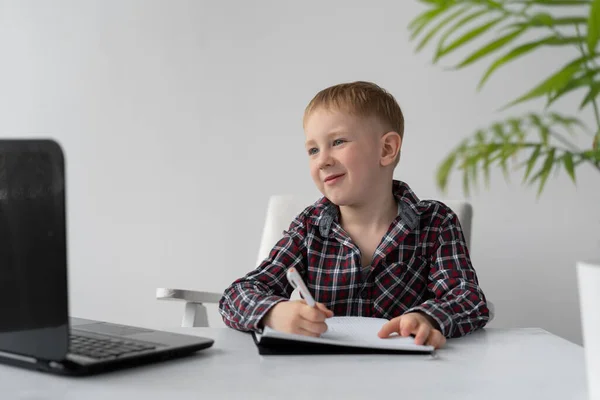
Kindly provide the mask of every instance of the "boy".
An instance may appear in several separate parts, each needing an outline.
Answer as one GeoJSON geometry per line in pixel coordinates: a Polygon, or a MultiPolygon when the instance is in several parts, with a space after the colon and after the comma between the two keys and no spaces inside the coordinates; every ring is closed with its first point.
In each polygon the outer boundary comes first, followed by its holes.
{"type": "Polygon", "coordinates": [[[379,333],[379,337],[387,337],[394,332],[404,336],[415,335],[415,343],[443,347],[447,337],[462,336],[484,326],[489,318],[489,311],[470,260],[463,233],[456,215],[442,203],[434,201],[420,201],[406,183],[392,179],[394,170],[399,160],[404,128],[404,116],[392,95],[372,82],[354,82],[330,87],[319,92],[306,108],[303,122],[311,176],[324,197],[298,215],[265,260],[254,270],[227,288],[218,306],[225,323],[232,328],[246,331],[259,330],[266,326],[286,332],[318,336],[327,330],[325,319],[334,314],[389,318],[379,333]],[[315,307],[308,306],[303,300],[288,301],[293,289],[286,278],[286,270],[294,266],[300,273],[317,303],[315,307]]]}

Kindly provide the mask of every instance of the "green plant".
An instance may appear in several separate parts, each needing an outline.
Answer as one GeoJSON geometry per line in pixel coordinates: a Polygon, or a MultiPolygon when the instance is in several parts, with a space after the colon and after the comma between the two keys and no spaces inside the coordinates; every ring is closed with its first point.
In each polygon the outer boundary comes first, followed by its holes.
{"type": "Polygon", "coordinates": [[[597,98],[600,93],[600,68],[597,63],[600,54],[597,50],[600,33],[600,0],[418,0],[429,7],[410,23],[411,40],[418,40],[417,51],[421,50],[436,37],[437,43],[432,63],[437,63],[449,54],[493,33],[492,38],[484,44],[476,47],[453,68],[461,69],[492,55],[496,56],[479,81],[478,91],[498,69],[520,58],[543,48],[575,47],[579,55],[565,63],[552,74],[516,99],[507,103],[502,110],[533,99],[545,99],[545,106],[541,110],[497,121],[478,131],[458,145],[437,168],[437,183],[442,190],[446,190],[450,173],[454,169],[463,170],[463,190],[468,195],[472,186],[478,184],[478,171],[482,171],[487,185],[489,181],[490,166],[500,166],[508,180],[509,164],[516,169],[524,169],[523,182],[538,183],[538,196],[542,193],[545,183],[553,170],[557,173],[562,167],[575,183],[577,167],[588,164],[600,172],[600,117],[597,98]],[[578,117],[551,111],[556,101],[575,91],[582,91],[583,97],[579,106],[580,111],[592,106],[596,127],[591,131],[578,117]],[[568,135],[589,134],[589,147],[581,149],[572,143],[568,135]],[[535,34],[536,39],[524,41],[525,33],[535,34]],[[565,9],[569,16],[555,16],[557,10],[564,14],[565,9]]]}

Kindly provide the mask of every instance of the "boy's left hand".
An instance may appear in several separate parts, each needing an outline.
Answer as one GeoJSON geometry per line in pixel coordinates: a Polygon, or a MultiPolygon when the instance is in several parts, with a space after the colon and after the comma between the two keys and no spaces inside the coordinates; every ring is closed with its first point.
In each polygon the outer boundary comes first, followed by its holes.
{"type": "Polygon", "coordinates": [[[385,338],[395,332],[404,337],[411,335],[415,335],[415,344],[420,345],[430,345],[437,349],[442,347],[446,343],[446,339],[438,329],[435,329],[433,324],[426,315],[416,312],[412,312],[392,319],[382,326],[378,334],[379,338],[385,338]]]}

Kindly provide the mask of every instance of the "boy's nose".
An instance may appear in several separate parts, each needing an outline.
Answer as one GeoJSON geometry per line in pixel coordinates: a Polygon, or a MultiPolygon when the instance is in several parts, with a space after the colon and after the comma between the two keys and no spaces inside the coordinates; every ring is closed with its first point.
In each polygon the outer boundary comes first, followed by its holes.
{"type": "Polygon", "coordinates": [[[319,161],[319,168],[322,169],[332,166],[334,164],[334,160],[333,159],[330,155],[329,153],[322,153],[320,158],[319,161]]]}

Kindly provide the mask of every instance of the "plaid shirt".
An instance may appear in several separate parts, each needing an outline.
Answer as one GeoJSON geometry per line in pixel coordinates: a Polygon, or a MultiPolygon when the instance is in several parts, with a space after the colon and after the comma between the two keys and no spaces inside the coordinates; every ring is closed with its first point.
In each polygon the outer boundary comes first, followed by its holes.
{"type": "Polygon", "coordinates": [[[393,222],[376,250],[368,274],[361,274],[361,258],[359,249],[338,222],[339,208],[324,197],[298,215],[264,261],[253,271],[232,283],[225,291],[219,303],[219,310],[226,325],[235,329],[249,331],[261,329],[260,321],[269,310],[279,302],[288,300],[293,290],[286,278],[286,269],[293,266],[299,271],[316,301],[323,303],[337,315],[393,318],[409,312],[422,312],[435,320],[445,337],[458,337],[483,327],[489,319],[489,311],[470,259],[461,226],[455,213],[441,202],[419,200],[406,183],[393,181],[393,192],[400,207],[400,213],[393,222]]]}

